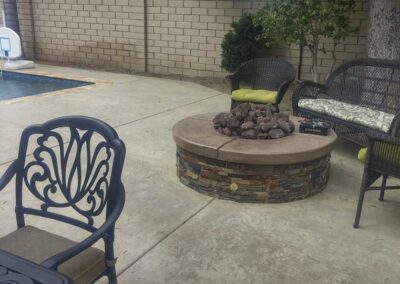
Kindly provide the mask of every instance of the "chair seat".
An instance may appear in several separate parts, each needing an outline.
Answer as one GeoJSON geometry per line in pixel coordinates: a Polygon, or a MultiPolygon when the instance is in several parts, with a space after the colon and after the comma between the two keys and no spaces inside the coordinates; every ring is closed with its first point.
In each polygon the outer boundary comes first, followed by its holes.
{"type": "Polygon", "coordinates": [[[352,122],[378,130],[387,133],[390,131],[391,124],[394,118],[394,115],[386,112],[375,110],[365,107],[343,102],[331,99],[301,99],[298,104],[302,108],[317,112],[328,115],[347,121],[352,122]]]}
{"type": "MultiPolygon", "coordinates": [[[[67,249],[76,244],[74,241],[68,239],[31,226],[26,226],[0,238],[0,249],[4,250],[18,256],[39,264],[50,257],[67,249]]],[[[66,262],[59,266],[58,271],[70,277],[76,283],[91,283],[99,277],[103,273],[106,268],[104,252],[95,248],[89,248],[66,262]]]]}
{"type": "Polygon", "coordinates": [[[278,94],[276,91],[264,90],[244,89],[240,89],[232,92],[232,100],[236,101],[249,102],[268,104],[275,104],[277,99],[278,94]]]}

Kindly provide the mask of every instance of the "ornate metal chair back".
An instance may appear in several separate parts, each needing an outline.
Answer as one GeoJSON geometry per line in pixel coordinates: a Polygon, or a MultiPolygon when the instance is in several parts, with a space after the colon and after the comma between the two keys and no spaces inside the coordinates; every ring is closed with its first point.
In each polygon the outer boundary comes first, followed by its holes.
{"type": "Polygon", "coordinates": [[[124,197],[121,176],[125,155],[125,146],[113,128],[101,121],[93,118],[77,116],[71,116],[54,119],[43,124],[30,126],[23,131],[20,143],[18,162],[18,171],[16,177],[16,211],[18,227],[25,226],[25,215],[29,214],[53,219],[74,225],[92,232],[96,229],[95,222],[96,217],[103,216],[105,221],[116,208],[124,205],[124,197]],[[29,198],[29,206],[25,205],[28,195],[35,198],[29,198]]]}

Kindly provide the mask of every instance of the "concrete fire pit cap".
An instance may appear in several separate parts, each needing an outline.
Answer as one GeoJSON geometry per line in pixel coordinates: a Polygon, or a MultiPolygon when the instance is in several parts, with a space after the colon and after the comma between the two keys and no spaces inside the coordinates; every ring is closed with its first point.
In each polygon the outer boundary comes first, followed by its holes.
{"type": "Polygon", "coordinates": [[[214,129],[212,121],[217,113],[211,113],[192,116],[177,122],[173,128],[173,136],[177,145],[185,150],[195,154],[223,161],[247,164],[272,165],[283,165],[300,163],[317,159],[330,154],[338,136],[331,129],[326,137],[317,135],[298,133],[299,122],[303,119],[299,117],[289,117],[295,123],[296,129],[291,135],[279,139],[263,140],[258,140],[244,139],[236,137],[230,137],[219,133],[214,129]]]}

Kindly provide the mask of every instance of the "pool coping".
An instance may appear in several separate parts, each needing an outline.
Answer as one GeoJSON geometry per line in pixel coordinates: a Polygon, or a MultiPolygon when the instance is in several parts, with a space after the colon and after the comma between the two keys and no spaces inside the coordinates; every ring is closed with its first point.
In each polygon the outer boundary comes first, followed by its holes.
{"type": "Polygon", "coordinates": [[[110,85],[114,82],[107,80],[103,80],[90,77],[82,76],[76,76],[69,74],[51,72],[34,68],[32,69],[16,70],[12,70],[4,69],[4,71],[17,73],[29,75],[42,76],[59,79],[82,81],[87,82],[92,84],[83,86],[70,88],[61,90],[42,93],[30,96],[26,96],[22,97],[3,100],[0,100],[0,104],[10,104],[31,100],[36,98],[40,98],[50,96],[57,96],[71,94],[76,93],[80,91],[85,91],[97,89],[100,87],[103,87],[107,85],[110,85]]]}

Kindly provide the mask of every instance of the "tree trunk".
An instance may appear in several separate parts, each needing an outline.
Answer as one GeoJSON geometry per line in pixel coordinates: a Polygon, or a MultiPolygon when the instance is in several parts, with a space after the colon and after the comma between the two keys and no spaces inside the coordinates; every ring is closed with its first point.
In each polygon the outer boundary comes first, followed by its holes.
{"type": "Polygon", "coordinates": [[[400,39],[399,35],[400,25],[400,0],[369,0],[369,18],[368,41],[368,57],[374,58],[391,59],[400,59],[400,39]]]}
{"type": "Polygon", "coordinates": [[[312,56],[312,70],[311,68],[313,80],[314,82],[318,82],[318,57],[317,53],[313,53],[312,56]]]}

